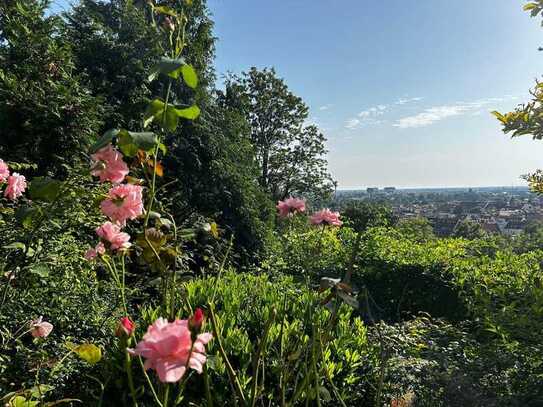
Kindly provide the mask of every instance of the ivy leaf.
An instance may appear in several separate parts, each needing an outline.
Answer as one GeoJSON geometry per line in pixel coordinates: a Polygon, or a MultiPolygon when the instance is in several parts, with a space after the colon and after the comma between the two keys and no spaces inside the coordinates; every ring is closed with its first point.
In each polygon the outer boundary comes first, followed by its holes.
{"type": "Polygon", "coordinates": [[[31,182],[29,188],[29,194],[32,200],[41,200],[47,202],[52,202],[59,196],[62,184],[62,182],[57,180],[52,179],[47,177],[35,177],[31,182]]]}
{"type": "Polygon", "coordinates": [[[198,83],[198,78],[196,72],[192,66],[192,65],[187,64],[182,66],[181,70],[183,77],[184,81],[189,87],[193,89],[197,87],[198,83]]]}

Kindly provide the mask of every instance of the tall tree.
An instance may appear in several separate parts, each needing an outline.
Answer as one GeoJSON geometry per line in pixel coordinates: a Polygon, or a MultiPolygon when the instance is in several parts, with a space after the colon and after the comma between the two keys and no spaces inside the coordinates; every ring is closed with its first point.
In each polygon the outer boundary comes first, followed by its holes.
{"type": "MultiPolygon", "coordinates": [[[[197,70],[198,84],[195,91],[179,84],[172,85],[170,98],[173,102],[193,100],[202,112],[195,121],[180,122],[176,130],[169,133],[166,142],[169,152],[165,162],[165,183],[174,197],[173,206],[178,222],[193,214],[212,217],[225,229],[234,234],[237,251],[251,255],[263,249],[273,218],[273,205],[255,181],[257,169],[245,117],[218,98],[213,88],[215,74],[213,67],[214,46],[213,25],[205,0],[180,1],[153,1],[155,10],[170,10],[187,16],[185,35],[186,43],[182,57],[197,70]]],[[[139,131],[143,126],[142,107],[147,105],[150,97],[168,86],[169,78],[163,74],[153,81],[148,81],[149,71],[157,63],[170,39],[171,24],[176,24],[167,13],[152,13],[148,2],[141,0],[83,0],[67,17],[66,31],[77,49],[77,63],[87,75],[89,86],[95,94],[103,98],[106,111],[104,129],[120,126],[139,131]]]]}
{"type": "Polygon", "coordinates": [[[325,137],[315,125],[306,125],[309,109],[302,99],[291,92],[283,79],[278,77],[274,69],[259,70],[254,67],[240,76],[231,75],[226,82],[226,98],[231,105],[243,111],[251,127],[251,138],[260,170],[259,183],[275,199],[282,199],[293,194],[299,194],[320,197],[330,194],[333,188],[333,182],[327,170],[325,137]]]}
{"type": "Polygon", "coordinates": [[[52,173],[57,176],[65,174],[67,168],[77,163],[82,157],[82,152],[101,125],[101,101],[92,95],[83,83],[81,73],[75,66],[72,45],[62,37],[59,17],[45,14],[50,1],[42,0],[6,1],[1,0],[0,8],[0,154],[4,160],[38,163],[38,173],[52,173]]]}

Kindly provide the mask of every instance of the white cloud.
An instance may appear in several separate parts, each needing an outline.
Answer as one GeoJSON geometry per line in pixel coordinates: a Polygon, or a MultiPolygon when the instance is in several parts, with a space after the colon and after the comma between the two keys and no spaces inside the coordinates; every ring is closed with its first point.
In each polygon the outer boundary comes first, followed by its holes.
{"type": "Polygon", "coordinates": [[[415,115],[400,118],[393,126],[401,128],[413,128],[424,127],[447,118],[466,114],[477,115],[484,107],[509,100],[515,98],[511,96],[507,96],[505,97],[497,97],[480,99],[470,102],[460,102],[450,105],[437,106],[428,108],[415,115]]]}
{"type": "Polygon", "coordinates": [[[400,119],[393,126],[401,128],[411,128],[424,127],[446,118],[463,114],[470,109],[466,106],[458,105],[453,105],[449,106],[445,106],[431,107],[420,113],[412,116],[408,116],[400,119]]]}
{"type": "Polygon", "coordinates": [[[399,98],[394,104],[398,105],[402,105],[413,102],[419,101],[423,99],[422,97],[413,97],[411,98],[399,98]]]}
{"type": "Polygon", "coordinates": [[[326,105],[320,106],[319,109],[320,111],[324,111],[328,110],[334,106],[332,104],[328,104],[326,105]]]}
{"type": "Polygon", "coordinates": [[[353,118],[346,121],[345,127],[348,129],[353,129],[357,128],[360,124],[361,122],[359,119],[353,118]]]}

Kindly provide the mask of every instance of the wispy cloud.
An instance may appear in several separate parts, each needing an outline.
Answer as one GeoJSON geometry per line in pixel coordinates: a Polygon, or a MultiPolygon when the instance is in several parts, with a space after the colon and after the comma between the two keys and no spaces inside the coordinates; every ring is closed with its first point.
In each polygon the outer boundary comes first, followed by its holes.
{"type": "Polygon", "coordinates": [[[319,109],[320,111],[324,111],[328,110],[334,106],[332,104],[328,104],[326,105],[320,106],[319,109]]]}
{"type": "Polygon", "coordinates": [[[377,124],[381,123],[381,121],[377,119],[379,116],[383,115],[388,108],[388,105],[378,105],[369,108],[358,113],[355,117],[348,119],[345,125],[346,129],[355,129],[364,126],[364,125],[377,124]]]}
{"type": "Polygon", "coordinates": [[[365,126],[382,124],[384,122],[379,117],[392,110],[399,105],[404,105],[408,103],[419,101],[423,99],[422,97],[414,97],[410,98],[401,98],[389,104],[380,104],[361,111],[354,117],[347,120],[344,127],[351,130],[365,126]]]}
{"type": "Polygon", "coordinates": [[[393,103],[396,105],[404,105],[408,103],[415,102],[419,101],[423,99],[422,97],[413,97],[409,98],[405,97],[407,98],[400,98],[393,103]]]}
{"type": "Polygon", "coordinates": [[[467,114],[476,115],[480,112],[482,108],[501,102],[513,99],[514,96],[509,95],[505,97],[498,97],[481,99],[470,102],[458,102],[454,104],[430,107],[417,114],[400,118],[393,126],[400,128],[416,128],[428,126],[450,117],[458,116],[467,114]]]}
{"type": "Polygon", "coordinates": [[[467,106],[457,105],[453,105],[449,106],[443,106],[431,107],[420,113],[412,116],[408,116],[400,119],[393,126],[401,128],[411,128],[424,127],[449,117],[460,115],[469,110],[467,106]]]}
{"type": "Polygon", "coordinates": [[[350,130],[357,128],[360,124],[361,122],[362,121],[356,118],[353,118],[346,121],[345,127],[348,129],[352,129],[350,130]]]}

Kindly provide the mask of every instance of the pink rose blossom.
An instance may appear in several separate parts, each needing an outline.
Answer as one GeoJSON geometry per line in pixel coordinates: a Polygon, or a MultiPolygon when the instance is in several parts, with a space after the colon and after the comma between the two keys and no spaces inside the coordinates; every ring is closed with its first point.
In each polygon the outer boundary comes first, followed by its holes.
{"type": "Polygon", "coordinates": [[[0,161],[0,183],[3,183],[7,181],[10,174],[8,166],[1,158],[0,161]]]}
{"type": "Polygon", "coordinates": [[[27,186],[26,182],[26,178],[24,176],[17,173],[13,173],[7,180],[8,184],[4,193],[5,197],[11,200],[15,200],[22,195],[25,190],[27,186]]]}
{"type": "Polygon", "coordinates": [[[333,212],[327,208],[313,214],[310,218],[310,223],[314,225],[318,225],[323,224],[333,226],[341,226],[343,221],[339,220],[340,216],[339,212],[333,212]]]}
{"type": "Polygon", "coordinates": [[[94,260],[97,256],[98,255],[104,255],[106,250],[104,244],[100,241],[96,246],[95,248],[89,248],[85,254],[85,258],[88,260],[94,260]]]}
{"type": "Polygon", "coordinates": [[[121,232],[121,227],[110,222],[106,222],[101,226],[96,229],[97,235],[104,240],[110,243],[111,250],[115,250],[128,248],[132,245],[129,241],[130,237],[127,233],[121,232]]]}
{"type": "Polygon", "coordinates": [[[297,198],[290,197],[283,201],[279,201],[276,207],[279,212],[279,216],[284,218],[292,215],[292,214],[305,212],[305,200],[297,198]]]}
{"type": "Polygon", "coordinates": [[[122,226],[126,225],[126,220],[132,220],[143,214],[143,204],[142,187],[138,185],[126,184],[122,184],[112,187],[108,193],[108,198],[101,203],[102,212],[112,220],[122,226]]]}
{"type": "Polygon", "coordinates": [[[109,181],[113,183],[121,183],[129,172],[127,164],[123,161],[123,157],[121,153],[115,149],[110,144],[91,155],[92,161],[92,165],[91,174],[100,178],[101,182],[109,181]]]}
{"type": "Polygon", "coordinates": [[[41,337],[45,338],[46,337],[50,334],[53,329],[53,325],[51,323],[43,321],[43,319],[41,316],[35,320],[31,321],[30,326],[30,332],[33,337],[41,337]]]}
{"type": "Polygon", "coordinates": [[[202,369],[207,359],[205,352],[205,346],[212,338],[212,333],[205,333],[197,335],[193,344],[187,320],[181,320],[177,319],[170,323],[165,319],[159,317],[148,329],[142,340],[137,344],[135,349],[130,349],[129,352],[134,355],[143,356],[146,360],[144,366],[147,369],[154,369],[157,373],[160,381],[169,383],[178,382],[183,376],[188,368],[191,368],[202,374],[202,369]]]}
{"type": "Polygon", "coordinates": [[[122,317],[119,321],[119,322],[116,329],[115,334],[117,337],[130,336],[134,330],[135,328],[135,323],[128,317],[122,317]]]}

